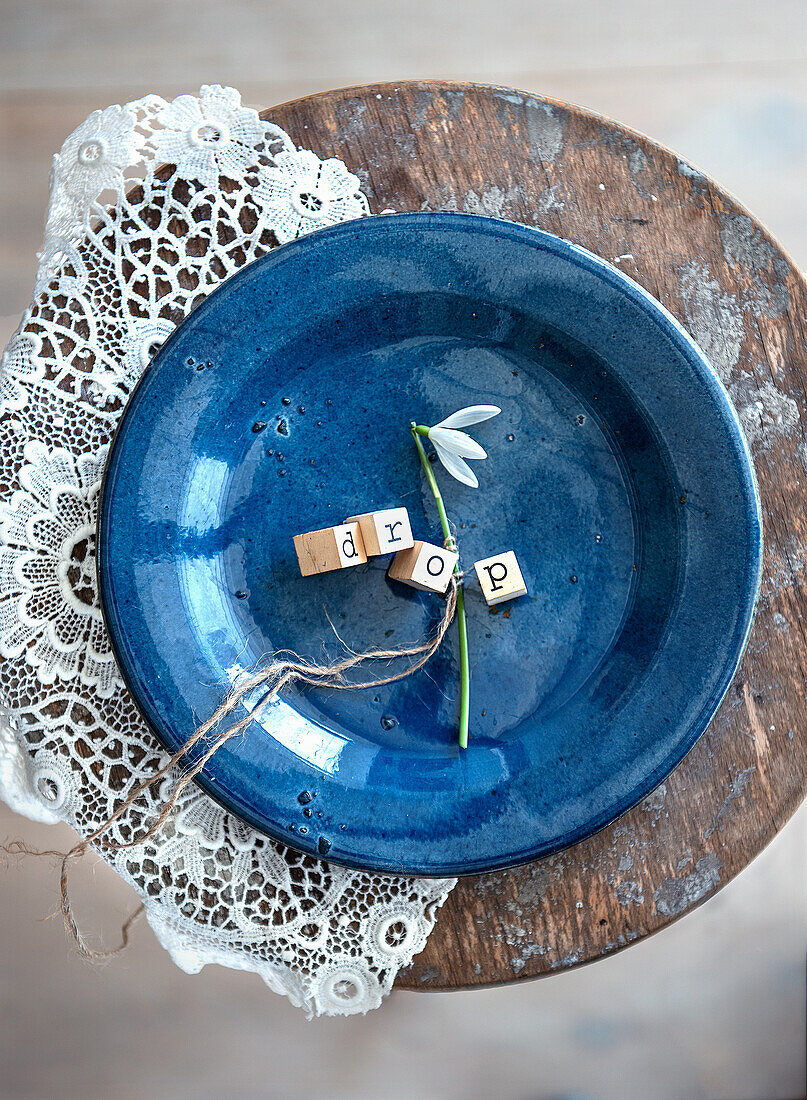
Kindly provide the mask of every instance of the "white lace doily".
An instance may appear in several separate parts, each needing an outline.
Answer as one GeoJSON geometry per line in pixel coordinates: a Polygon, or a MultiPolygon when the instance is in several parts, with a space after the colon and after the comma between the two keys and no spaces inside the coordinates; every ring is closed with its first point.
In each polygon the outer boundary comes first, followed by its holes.
{"type": "MultiPolygon", "coordinates": [[[[296,148],[287,134],[243,106],[235,89],[204,85],[198,97],[183,95],[169,103],[155,96],[96,112],[69,136],[53,163],[49,212],[33,300],[3,357],[0,387],[0,793],[13,809],[41,821],[65,820],[86,837],[167,759],[122,685],[100,612],[95,569],[96,506],[107,446],[132,387],[161,342],[200,300],[234,271],[280,244],[319,227],[371,213],[357,179],[341,161],[296,148]]],[[[195,787],[185,792],[176,815],[147,844],[103,855],[140,895],[155,933],[180,967],[192,973],[210,961],[259,973],[269,986],[315,1014],[354,1014],[378,1006],[400,969],[421,950],[454,880],[410,879],[351,871],[297,853],[253,831],[195,787]]],[[[114,839],[131,840],[157,810],[145,797],[109,831],[114,839]]]]}

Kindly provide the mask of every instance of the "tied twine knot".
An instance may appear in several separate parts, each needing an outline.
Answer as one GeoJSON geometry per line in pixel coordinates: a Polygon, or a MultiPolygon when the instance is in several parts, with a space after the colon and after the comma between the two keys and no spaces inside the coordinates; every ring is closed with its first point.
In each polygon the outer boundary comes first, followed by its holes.
{"type": "MultiPolygon", "coordinates": [[[[336,635],[350,656],[330,664],[318,664],[290,651],[277,651],[252,674],[245,676],[211,717],[199,726],[180,749],[158,770],[140,783],[105,821],[67,852],[31,849],[18,840],[2,847],[6,854],[16,856],[50,856],[60,860],[60,910],[67,933],[82,956],[94,961],[112,957],[123,951],[127,945],[131,927],[144,911],[142,903],[122,925],[120,943],[116,948],[97,950],[87,943],[73,915],[69,889],[69,869],[72,862],[81,858],[93,847],[108,851],[119,851],[140,846],[154,836],[172,814],[182,793],[223,745],[246,729],[278,695],[281,690],[290,686],[337,690],[357,690],[381,686],[404,679],[424,666],[440,646],[455,616],[462,574],[456,572],[451,578],[441,619],[431,636],[422,644],[407,647],[356,652],[336,635]],[[113,839],[105,834],[137,801],[178,767],[180,772],[179,778],[157,817],[144,833],[128,841],[113,839]],[[369,661],[391,661],[414,657],[403,670],[371,680],[354,681],[347,674],[369,661]],[[229,727],[221,724],[243,703],[248,713],[229,727]],[[190,763],[189,754],[195,749],[201,753],[190,763]],[[249,697],[259,691],[261,696],[251,705],[249,697]]],[[[456,541],[449,536],[444,543],[446,549],[456,549],[456,541]]]]}
{"type": "MultiPolygon", "coordinates": [[[[456,539],[453,535],[448,535],[443,542],[443,547],[450,552],[457,552],[458,546],[456,539]]],[[[465,572],[460,569],[458,563],[454,571],[452,578],[456,583],[457,585],[461,584],[465,576],[465,572]]]]}

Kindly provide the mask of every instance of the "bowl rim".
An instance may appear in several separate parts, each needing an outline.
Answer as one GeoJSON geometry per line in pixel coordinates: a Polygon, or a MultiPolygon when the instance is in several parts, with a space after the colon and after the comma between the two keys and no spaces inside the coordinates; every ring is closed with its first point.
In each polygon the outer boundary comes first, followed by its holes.
{"type": "Polygon", "coordinates": [[[251,278],[257,267],[276,264],[331,237],[382,229],[384,225],[425,225],[455,229],[465,222],[469,230],[509,235],[534,243],[541,249],[585,269],[630,298],[673,341],[728,416],[743,473],[743,512],[755,531],[747,574],[748,583],[738,597],[742,624],[721,675],[692,722],[673,766],[666,761],[651,773],[634,798],[615,813],[605,814],[569,834],[562,844],[528,853],[434,868],[413,864],[404,867],[398,860],[347,858],[330,850],[325,858],[316,848],[316,835],[309,839],[271,825],[223,795],[211,778],[202,772],[193,780],[219,805],[243,819],[260,833],[307,855],[358,870],[428,878],[463,877],[515,867],[559,853],[608,827],[655,791],[682,762],[706,730],[726,694],[746,651],[758,606],[763,566],[764,535],[761,498],[751,452],[738,413],[722,380],[698,344],[668,309],[630,276],[590,250],[540,228],[507,219],[455,211],[409,211],[373,215],[320,228],[274,248],[220,283],[177,325],[133,386],[110,440],[98,498],[96,554],[101,612],[121,678],[144,722],[164,749],[174,755],[176,750],[141,706],[139,680],[128,666],[117,630],[117,616],[111,611],[111,572],[103,532],[108,520],[112,460],[138,395],[153,374],[153,365],[181,339],[186,321],[200,321],[215,305],[219,290],[231,290],[251,278]]]}

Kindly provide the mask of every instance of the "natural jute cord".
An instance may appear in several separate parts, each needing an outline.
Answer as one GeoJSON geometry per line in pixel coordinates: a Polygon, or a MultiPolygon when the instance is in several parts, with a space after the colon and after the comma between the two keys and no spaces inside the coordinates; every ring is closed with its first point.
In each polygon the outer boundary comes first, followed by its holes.
{"type": "Polygon", "coordinates": [[[331,664],[317,664],[290,652],[277,652],[232,691],[213,715],[197,728],[185,744],[156,772],[137,786],[107,820],[67,852],[31,849],[18,840],[2,847],[8,855],[52,856],[60,860],[60,910],[67,932],[83,957],[94,960],[112,957],[126,948],[131,926],[144,910],[143,904],[134,911],[122,927],[121,943],[115,948],[98,951],[88,945],[73,916],[68,885],[70,863],[84,856],[93,846],[112,852],[141,846],[157,832],[173,812],[180,796],[222,745],[245,730],[285,687],[309,687],[332,690],[357,690],[377,687],[404,679],[424,666],[440,646],[455,616],[460,577],[454,575],[451,580],[442,617],[433,635],[420,645],[395,649],[350,652],[350,656],[331,664]],[[119,841],[103,836],[153,785],[178,768],[185,768],[158,816],[142,835],[127,842],[119,841]],[[416,658],[403,671],[368,681],[353,681],[346,675],[367,661],[392,661],[402,658],[416,658]],[[251,694],[261,689],[265,689],[254,707],[242,718],[230,726],[219,727],[251,694]],[[202,743],[206,746],[196,762],[187,768],[189,752],[202,743]],[[209,736],[219,728],[208,744],[209,736]]]}

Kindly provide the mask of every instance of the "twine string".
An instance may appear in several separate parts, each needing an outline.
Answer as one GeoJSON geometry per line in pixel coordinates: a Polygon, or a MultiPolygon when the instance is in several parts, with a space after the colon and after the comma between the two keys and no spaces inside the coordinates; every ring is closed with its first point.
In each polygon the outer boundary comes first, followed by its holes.
{"type": "Polygon", "coordinates": [[[440,647],[456,613],[459,576],[452,575],[442,617],[432,635],[420,644],[407,647],[359,652],[350,651],[350,656],[329,664],[318,664],[291,652],[278,652],[234,688],[212,716],[199,726],[180,749],[159,769],[136,786],[124,801],[93,831],[66,852],[32,849],[16,840],[1,849],[10,855],[57,857],[60,861],[60,910],[67,933],[82,956],[95,961],[117,955],[127,946],[131,927],[145,909],[141,904],[122,925],[120,946],[100,951],[88,945],[73,915],[69,889],[69,864],[85,855],[92,846],[110,851],[119,851],[140,846],[154,836],[172,814],[182,793],[224,744],[244,731],[284,689],[291,686],[335,690],[357,690],[378,687],[404,679],[422,668],[440,647]],[[177,768],[187,764],[188,753],[205,742],[218,726],[218,731],[195,762],[183,770],[157,817],[142,835],[127,841],[110,838],[105,834],[142,796],[177,768]],[[369,661],[394,661],[402,658],[414,658],[403,670],[371,680],[354,681],[345,675],[369,661]],[[239,706],[247,704],[249,696],[261,689],[263,693],[245,716],[229,726],[221,725],[239,706]]]}

